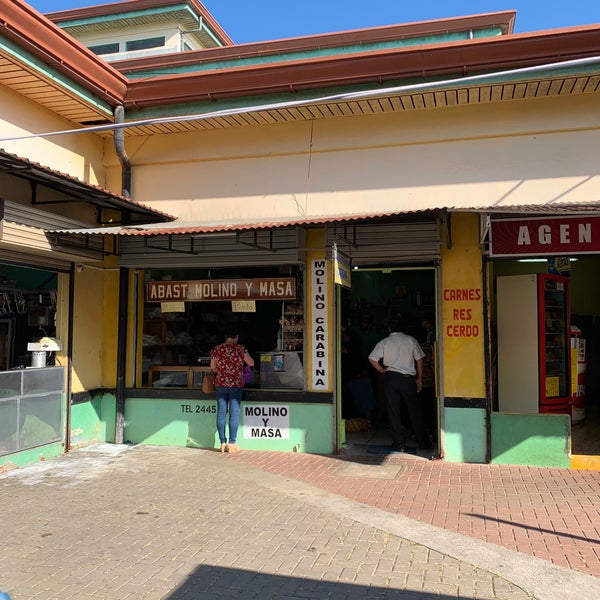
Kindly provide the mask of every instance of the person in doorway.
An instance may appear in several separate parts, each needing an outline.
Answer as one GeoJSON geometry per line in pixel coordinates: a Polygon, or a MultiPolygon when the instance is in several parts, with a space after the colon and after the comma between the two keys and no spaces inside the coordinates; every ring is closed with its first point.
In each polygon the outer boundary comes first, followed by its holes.
{"type": "Polygon", "coordinates": [[[425,354],[423,361],[423,374],[422,389],[420,396],[425,418],[426,427],[432,438],[437,437],[437,402],[435,390],[434,349],[436,339],[434,325],[434,318],[430,315],[425,315],[421,322],[421,332],[420,345],[425,354]]]}
{"type": "Polygon", "coordinates": [[[243,389],[243,373],[244,365],[254,366],[254,361],[245,346],[239,344],[239,334],[236,328],[228,328],[225,333],[225,342],[214,347],[211,351],[211,358],[210,365],[212,370],[216,371],[215,388],[217,403],[217,417],[216,421],[218,434],[220,439],[220,451],[233,453],[239,451],[236,441],[239,422],[239,412],[243,389]],[[229,441],[226,435],[226,429],[227,413],[229,413],[229,441]]]}
{"type": "Polygon", "coordinates": [[[341,361],[342,405],[342,418],[347,419],[362,416],[354,404],[353,398],[349,384],[361,373],[361,368],[360,351],[357,337],[349,326],[342,326],[341,331],[341,361]]]}
{"type": "Polygon", "coordinates": [[[413,430],[421,449],[428,449],[432,447],[426,428],[423,413],[418,394],[422,388],[423,364],[424,353],[416,339],[401,332],[401,322],[395,319],[389,322],[389,335],[376,344],[369,356],[369,361],[378,373],[383,374],[383,391],[388,413],[389,422],[392,436],[392,449],[403,452],[406,447],[406,433],[402,418],[402,408],[405,408],[411,421],[413,430]]]}
{"type": "Polygon", "coordinates": [[[361,317],[356,328],[352,329],[357,344],[358,356],[358,371],[350,383],[350,392],[354,396],[353,402],[360,405],[358,409],[359,414],[355,415],[364,417],[373,422],[379,422],[383,420],[385,411],[381,405],[378,393],[377,377],[370,368],[368,357],[375,344],[382,338],[381,333],[374,328],[373,318],[370,314],[366,314],[361,317]]]}
{"type": "Polygon", "coordinates": [[[422,341],[425,343],[431,343],[435,342],[436,337],[432,318],[425,316],[421,321],[421,328],[423,332],[422,337],[422,341]]]}
{"type": "Polygon", "coordinates": [[[358,340],[361,359],[364,364],[363,368],[366,370],[369,366],[368,359],[369,354],[373,347],[382,337],[381,333],[376,330],[374,326],[372,315],[364,315],[360,321],[358,332],[358,340]]]}

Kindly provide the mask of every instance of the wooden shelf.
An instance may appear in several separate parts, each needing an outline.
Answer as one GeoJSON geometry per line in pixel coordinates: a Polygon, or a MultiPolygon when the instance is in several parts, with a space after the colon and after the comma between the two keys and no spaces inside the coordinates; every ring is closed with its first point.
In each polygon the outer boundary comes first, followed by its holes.
{"type": "MultiPolygon", "coordinates": [[[[184,365],[190,361],[190,354],[193,349],[193,340],[187,332],[188,319],[178,316],[172,318],[173,313],[165,313],[159,318],[153,317],[144,319],[142,346],[142,353],[144,358],[150,361],[160,361],[160,363],[178,366],[180,364],[184,365]],[[180,357],[181,353],[185,356],[180,357]]],[[[149,378],[148,384],[153,385],[149,378]]]]}
{"type": "Polygon", "coordinates": [[[152,387],[176,387],[197,388],[201,388],[203,374],[209,372],[213,372],[210,367],[206,366],[163,365],[152,365],[148,371],[148,384],[152,387]],[[171,385],[159,386],[153,385],[164,376],[163,375],[168,373],[184,375],[181,379],[186,385],[175,383],[171,385]]]}

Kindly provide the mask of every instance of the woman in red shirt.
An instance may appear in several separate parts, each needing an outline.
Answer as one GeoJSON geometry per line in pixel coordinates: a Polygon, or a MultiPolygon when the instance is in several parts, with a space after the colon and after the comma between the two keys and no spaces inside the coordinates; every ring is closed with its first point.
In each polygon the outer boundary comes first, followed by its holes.
{"type": "Polygon", "coordinates": [[[229,328],[225,333],[225,342],[211,349],[211,370],[216,371],[215,390],[217,402],[217,429],[221,444],[220,452],[236,452],[240,449],[236,444],[237,432],[239,424],[239,412],[243,389],[243,374],[244,364],[254,367],[254,361],[245,346],[238,344],[239,336],[237,329],[229,328]],[[227,439],[225,431],[227,411],[229,414],[229,442],[227,439]]]}

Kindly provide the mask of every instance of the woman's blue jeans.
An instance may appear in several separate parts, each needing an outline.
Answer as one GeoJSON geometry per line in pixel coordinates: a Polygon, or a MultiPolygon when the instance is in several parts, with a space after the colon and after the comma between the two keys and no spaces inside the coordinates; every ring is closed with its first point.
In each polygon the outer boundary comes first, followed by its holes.
{"type": "Polygon", "coordinates": [[[229,443],[234,444],[236,443],[239,420],[240,405],[243,391],[243,387],[221,387],[217,386],[215,390],[217,402],[217,429],[221,444],[228,442],[225,431],[227,418],[227,412],[229,412],[229,443]]]}

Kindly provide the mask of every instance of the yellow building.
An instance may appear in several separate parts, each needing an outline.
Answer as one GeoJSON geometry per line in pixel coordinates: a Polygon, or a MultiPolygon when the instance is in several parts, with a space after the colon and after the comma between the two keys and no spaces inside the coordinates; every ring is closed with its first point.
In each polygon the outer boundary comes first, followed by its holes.
{"type": "MultiPolygon", "coordinates": [[[[62,435],[55,434],[54,451],[99,440],[215,447],[214,393],[202,391],[211,347],[221,341],[224,326],[234,323],[256,361],[255,380],[245,390],[239,443],[242,448],[333,453],[355,446],[386,445],[386,415],[375,374],[364,361],[368,348],[385,335],[388,319],[398,316],[428,352],[427,415],[436,454],[446,460],[569,466],[578,449],[570,415],[572,402],[569,322],[578,325],[588,342],[587,365],[595,364],[597,306],[592,300],[598,265],[595,238],[599,184],[594,156],[598,138],[596,102],[600,60],[599,26],[514,35],[514,11],[236,46],[197,2],[179,2],[210,25],[195,49],[167,44],[172,21],[162,34],[151,21],[157,2],[125,2],[51,14],[50,21],[19,0],[0,9],[3,111],[0,121],[2,180],[8,181],[1,244],[12,281],[35,266],[57,277],[51,314],[63,348],[53,360],[65,370],[62,435]],[[522,402],[503,382],[514,379],[507,363],[496,359],[525,344],[496,318],[506,312],[496,293],[498,279],[554,270],[547,258],[580,258],[571,265],[561,326],[544,332],[537,299],[530,308],[539,328],[523,334],[540,354],[534,367],[522,363],[513,376],[528,381],[531,392],[522,402]],[[96,29],[106,11],[116,11],[131,28],[101,36],[96,29]],[[126,40],[140,42],[137,57],[110,52],[104,61],[104,46],[127,51],[126,40]],[[371,420],[371,432],[351,432],[358,418],[371,420]],[[352,274],[339,284],[333,280],[341,265],[352,274]],[[434,324],[433,342],[420,327],[424,320],[434,324]],[[149,41],[164,37],[166,44],[154,53],[149,41]],[[551,350],[540,340],[553,333],[551,350]],[[99,55],[73,42],[76,36],[99,55]],[[524,258],[546,261],[538,264],[517,262],[524,258]]],[[[42,444],[14,447],[15,431],[9,430],[0,465],[36,460],[42,444]]],[[[585,427],[594,421],[596,381],[589,375],[585,427]]],[[[5,368],[18,365],[13,353],[5,368]]]]}

